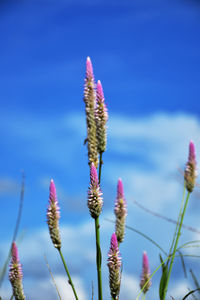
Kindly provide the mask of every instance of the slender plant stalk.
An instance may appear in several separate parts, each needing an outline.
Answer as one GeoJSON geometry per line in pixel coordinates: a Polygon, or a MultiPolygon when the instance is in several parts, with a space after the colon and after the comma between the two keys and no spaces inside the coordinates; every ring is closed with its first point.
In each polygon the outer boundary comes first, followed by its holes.
{"type": "Polygon", "coordinates": [[[101,256],[100,239],[100,231],[99,218],[98,216],[95,220],[95,225],[96,243],[96,263],[97,267],[98,285],[98,299],[101,300],[103,299],[102,292],[102,285],[101,268],[101,256]]]}
{"type": "Polygon", "coordinates": [[[11,256],[12,243],[16,240],[18,232],[21,219],[22,212],[24,199],[25,181],[25,174],[23,170],[22,175],[21,185],[20,200],[18,212],[17,218],[14,231],[12,240],[10,248],[8,254],[8,256],[5,262],[0,275],[0,288],[2,284],[5,276],[6,272],[11,256]]]}
{"type": "Polygon", "coordinates": [[[99,179],[98,177],[99,185],[101,181],[101,173],[103,161],[102,160],[102,154],[104,153],[100,152],[99,163],[99,177],[98,175],[99,179]]]}
{"type": "Polygon", "coordinates": [[[70,273],[69,272],[64,258],[62,253],[61,249],[58,249],[59,253],[60,253],[61,259],[63,263],[64,267],[68,277],[69,281],[68,281],[71,286],[76,300],[78,300],[78,295],[77,297],[76,291],[74,287],[73,283],[71,279],[70,273]]]}
{"type": "MultiPolygon", "coordinates": [[[[170,255],[174,246],[175,241],[177,234],[178,227],[180,223],[179,224],[183,208],[185,196],[185,190],[186,192],[185,183],[184,181],[184,186],[183,195],[181,203],[181,205],[178,218],[176,225],[175,230],[173,237],[172,243],[169,251],[169,255],[170,255]]],[[[168,260],[167,263],[168,266],[170,260],[168,260]]]]}
{"type": "Polygon", "coordinates": [[[47,267],[51,276],[52,280],[57,292],[59,299],[62,300],[61,297],[61,295],[60,294],[57,286],[54,278],[50,267],[46,257],[46,255],[44,255],[44,257],[46,264],[47,267]]]}
{"type": "Polygon", "coordinates": [[[147,299],[146,298],[146,296],[143,292],[142,299],[143,300],[147,299]]]}
{"type": "Polygon", "coordinates": [[[187,206],[190,194],[190,192],[188,192],[187,195],[185,203],[182,214],[181,215],[180,225],[179,226],[177,235],[174,247],[173,252],[170,263],[168,275],[165,288],[164,293],[164,295],[163,300],[165,300],[168,287],[169,281],[171,274],[173,264],[175,256],[176,251],[177,249],[178,243],[180,236],[182,225],[183,221],[187,206]]]}
{"type": "MultiPolygon", "coordinates": [[[[103,299],[102,288],[102,284],[101,267],[101,256],[100,239],[100,232],[99,217],[98,217],[96,218],[95,219],[95,228],[96,246],[96,263],[97,267],[98,285],[98,299],[101,300],[103,299]]],[[[99,170],[99,176],[98,181],[100,185],[101,178],[101,174],[102,160],[102,152],[100,153],[99,170]]]]}

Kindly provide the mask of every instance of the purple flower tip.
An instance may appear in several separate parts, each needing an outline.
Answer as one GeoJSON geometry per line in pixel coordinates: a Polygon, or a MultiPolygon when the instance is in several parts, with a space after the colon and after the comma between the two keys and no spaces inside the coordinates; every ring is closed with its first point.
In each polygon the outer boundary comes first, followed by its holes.
{"type": "Polygon", "coordinates": [[[149,273],[149,262],[148,257],[146,251],[144,251],[143,254],[143,269],[148,270],[149,273]]]}
{"type": "Polygon", "coordinates": [[[102,85],[100,80],[99,79],[96,86],[98,98],[100,99],[104,99],[104,95],[102,85]]]}
{"type": "Polygon", "coordinates": [[[50,184],[50,195],[54,198],[56,198],[56,189],[53,179],[51,179],[50,184]]]}
{"type": "Polygon", "coordinates": [[[15,242],[13,242],[12,245],[12,251],[11,249],[12,253],[12,262],[14,263],[18,263],[19,261],[19,259],[18,250],[15,242]]]}
{"type": "Polygon", "coordinates": [[[115,251],[119,250],[118,249],[118,244],[117,237],[115,233],[113,233],[111,239],[111,243],[110,250],[115,251]]]}
{"type": "Polygon", "coordinates": [[[194,162],[196,158],[195,147],[194,143],[192,142],[194,141],[190,141],[189,148],[189,159],[187,159],[191,162],[194,162]]]}
{"type": "Polygon", "coordinates": [[[124,194],[123,183],[121,178],[118,179],[117,192],[117,198],[124,198],[124,194]]]}
{"type": "Polygon", "coordinates": [[[90,178],[91,184],[94,188],[94,186],[97,187],[98,185],[98,179],[97,170],[93,162],[92,162],[90,170],[90,178]]]}
{"type": "Polygon", "coordinates": [[[89,80],[90,79],[94,77],[93,73],[93,69],[90,57],[88,55],[86,63],[86,76],[89,80]]]}

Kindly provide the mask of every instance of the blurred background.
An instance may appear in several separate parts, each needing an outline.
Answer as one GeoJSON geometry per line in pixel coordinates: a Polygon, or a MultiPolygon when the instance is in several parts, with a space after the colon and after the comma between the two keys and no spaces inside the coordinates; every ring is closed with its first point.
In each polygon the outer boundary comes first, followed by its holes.
{"type": "MultiPolygon", "coordinates": [[[[7,257],[16,221],[19,202],[22,169],[26,175],[24,203],[18,238],[18,246],[24,274],[24,289],[28,300],[43,299],[47,296],[49,300],[57,299],[56,291],[49,274],[44,257],[46,255],[62,298],[69,300],[74,299],[67,282],[62,264],[49,238],[46,217],[50,178],[55,179],[61,211],[60,221],[63,251],[81,300],[92,299],[92,282],[97,300],[97,289],[95,255],[94,225],[87,208],[87,190],[89,182],[89,171],[86,146],[82,144],[86,136],[85,107],[83,100],[83,91],[86,57],[91,56],[96,80],[101,80],[109,113],[107,150],[103,156],[102,187],[104,198],[104,208],[100,218],[103,259],[102,263],[104,291],[104,299],[109,299],[107,255],[114,224],[105,219],[115,220],[113,212],[118,177],[122,177],[128,208],[127,224],[143,232],[159,243],[164,250],[168,252],[175,225],[144,211],[134,201],[148,209],[172,219],[177,219],[183,188],[183,171],[188,155],[188,146],[191,138],[196,145],[197,161],[200,161],[200,106],[199,102],[200,88],[200,1],[156,0],[98,0],[48,0],[0,1],[0,199],[1,207],[0,230],[0,263],[1,269],[7,257]]],[[[120,248],[123,262],[123,273],[120,300],[131,300],[136,298],[139,288],[143,250],[147,251],[152,273],[160,263],[159,258],[160,250],[135,232],[127,229],[125,239],[120,248]]],[[[198,279],[200,275],[200,262],[198,258],[185,257],[187,279],[184,275],[180,258],[176,258],[168,295],[180,300],[189,290],[195,288],[189,271],[191,267],[198,279]]],[[[200,190],[198,185],[190,199],[184,223],[199,230],[200,190]]],[[[148,300],[158,299],[160,270],[153,279],[152,287],[146,296],[148,300]]],[[[200,233],[184,229],[181,236],[180,245],[190,240],[200,240],[200,233]]],[[[11,287],[6,274],[0,293],[3,300],[11,299],[11,287]]],[[[184,249],[183,254],[199,254],[198,248],[184,249]]]]}

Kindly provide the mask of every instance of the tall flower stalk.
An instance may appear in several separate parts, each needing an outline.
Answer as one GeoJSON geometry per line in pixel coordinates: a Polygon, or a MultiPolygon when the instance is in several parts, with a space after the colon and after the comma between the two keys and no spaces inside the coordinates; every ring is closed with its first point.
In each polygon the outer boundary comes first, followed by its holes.
{"type": "Polygon", "coordinates": [[[118,242],[118,246],[123,241],[125,233],[125,222],[127,214],[127,206],[126,201],[124,195],[124,191],[123,184],[121,179],[118,179],[117,190],[117,194],[114,211],[116,216],[115,228],[115,232],[117,237],[118,242]]]}
{"type": "Polygon", "coordinates": [[[12,245],[11,253],[12,255],[10,267],[9,272],[9,278],[12,286],[13,292],[13,294],[16,300],[25,300],[26,298],[24,294],[23,288],[22,281],[23,276],[22,269],[19,258],[18,250],[15,242],[13,242],[12,245]]]}
{"type": "Polygon", "coordinates": [[[59,226],[60,213],[60,209],[58,203],[56,191],[56,188],[53,180],[51,180],[50,185],[49,204],[47,210],[47,222],[51,239],[54,246],[58,251],[60,255],[62,262],[68,277],[68,282],[71,286],[76,300],[78,300],[78,297],[73,283],[67,266],[61,250],[61,240],[59,226]]]}
{"type": "Polygon", "coordinates": [[[120,287],[121,279],[121,265],[122,265],[120,253],[119,251],[117,238],[115,233],[113,233],[111,238],[110,249],[108,253],[108,265],[107,263],[109,270],[109,277],[110,293],[113,300],[118,300],[119,298],[120,287]]]}
{"type": "Polygon", "coordinates": [[[98,161],[97,142],[96,123],[95,119],[95,115],[96,97],[95,83],[92,64],[90,58],[88,57],[87,56],[86,67],[85,83],[84,90],[84,94],[85,110],[86,114],[87,132],[87,140],[88,154],[89,166],[93,162],[96,168],[98,167],[98,161]]]}
{"type": "Polygon", "coordinates": [[[184,203],[184,207],[182,209],[181,207],[180,216],[180,222],[178,228],[178,230],[174,245],[173,251],[171,257],[168,273],[166,282],[162,299],[160,300],[165,300],[166,298],[167,291],[173,265],[175,256],[177,249],[179,238],[180,238],[182,225],[189,199],[190,195],[190,194],[193,190],[195,183],[197,175],[196,164],[196,159],[195,146],[192,140],[189,145],[189,151],[188,162],[187,160],[184,176],[185,181],[184,185],[186,188],[188,192],[184,203]]]}
{"type": "Polygon", "coordinates": [[[90,172],[90,184],[88,192],[88,206],[90,213],[91,217],[95,220],[95,226],[96,246],[96,263],[97,267],[98,287],[98,299],[101,300],[103,299],[102,288],[101,266],[101,254],[100,241],[99,220],[99,216],[101,212],[103,203],[102,197],[102,193],[99,185],[97,171],[95,166],[93,162],[91,165],[90,172]]]}

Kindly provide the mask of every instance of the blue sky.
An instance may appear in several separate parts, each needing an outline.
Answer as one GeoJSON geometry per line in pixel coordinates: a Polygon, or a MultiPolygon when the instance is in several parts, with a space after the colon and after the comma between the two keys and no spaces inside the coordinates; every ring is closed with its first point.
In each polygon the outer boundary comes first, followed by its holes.
{"type": "MultiPolygon", "coordinates": [[[[123,179],[129,212],[127,224],[145,232],[160,243],[167,251],[174,226],[143,212],[132,203],[135,199],[143,205],[162,214],[176,219],[182,191],[182,180],[178,168],[183,168],[187,159],[189,142],[192,138],[196,145],[198,155],[200,155],[199,85],[200,71],[200,1],[149,1],[145,0],[127,1],[77,1],[30,0],[25,1],[2,1],[0,5],[0,99],[1,106],[0,115],[1,157],[0,180],[1,222],[0,248],[1,254],[0,263],[4,263],[15,223],[19,197],[21,170],[26,172],[26,184],[24,208],[20,231],[25,233],[23,240],[19,245],[24,271],[24,284],[28,299],[42,299],[51,292],[51,300],[57,299],[42,255],[46,253],[64,299],[69,299],[70,290],[66,290],[62,267],[49,240],[47,227],[45,223],[49,182],[52,177],[57,187],[61,210],[61,227],[63,239],[63,249],[78,286],[81,300],[89,299],[87,292],[91,287],[91,281],[96,279],[94,247],[94,228],[87,209],[86,198],[89,176],[86,148],[82,145],[86,135],[83,95],[86,56],[91,56],[96,80],[101,79],[109,112],[108,131],[108,149],[104,156],[102,188],[104,195],[104,209],[102,217],[103,272],[105,273],[105,299],[109,297],[106,260],[110,237],[115,227],[104,218],[113,218],[113,205],[116,195],[116,184],[119,177],[123,179]],[[37,286],[39,295],[35,296],[32,286],[37,286]],[[80,242],[84,251],[80,257],[80,242]]],[[[142,250],[148,250],[152,271],[157,267],[159,251],[146,241],[132,232],[128,231],[121,250],[124,261],[124,278],[122,282],[121,300],[133,299],[137,292],[141,266],[142,250]]],[[[199,229],[199,187],[192,196],[185,223],[199,229]]],[[[170,288],[175,298],[179,299],[188,285],[182,275],[177,279],[174,272],[174,283],[170,288]]],[[[147,299],[154,300],[158,290],[157,276],[147,299]]],[[[182,241],[199,239],[198,235],[184,230],[182,241]]],[[[9,284],[5,282],[0,294],[5,300],[10,298],[9,284]]],[[[188,258],[188,269],[191,264],[197,271],[199,262],[188,258]]],[[[181,267],[177,261],[176,274],[180,273],[181,267]]]]}

